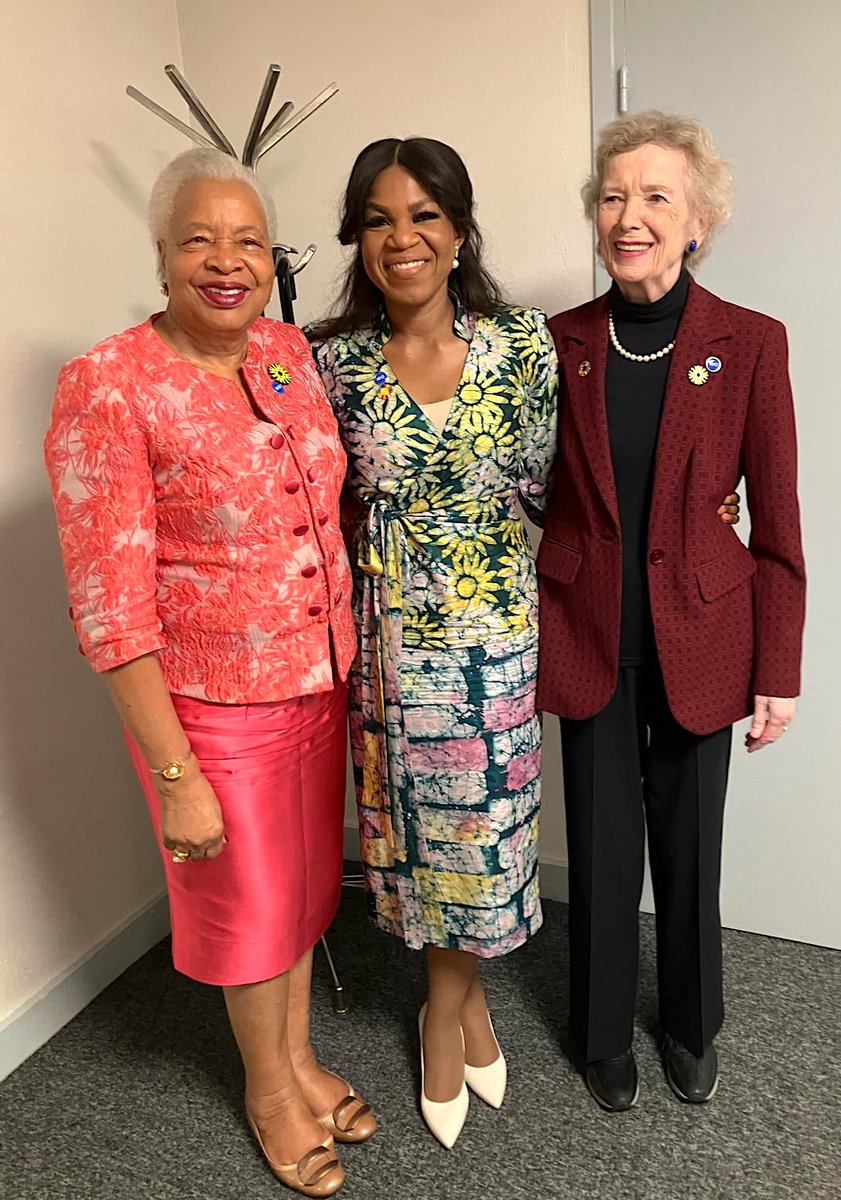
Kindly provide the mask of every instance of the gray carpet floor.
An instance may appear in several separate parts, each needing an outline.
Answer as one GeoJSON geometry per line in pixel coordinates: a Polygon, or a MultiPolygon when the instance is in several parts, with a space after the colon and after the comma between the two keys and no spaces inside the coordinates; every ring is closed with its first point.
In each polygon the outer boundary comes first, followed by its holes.
{"type": "MultiPolygon", "coordinates": [[[[728,1018],[719,1042],[722,1085],[713,1103],[697,1109],[679,1104],[664,1084],[657,1056],[652,921],[645,917],[636,1048],[643,1085],[638,1109],[613,1117],[596,1108],[562,1051],[565,998],[566,907],[549,902],[545,928],[529,946],[483,970],[496,1027],[510,1063],[509,1096],[498,1114],[472,1097],[467,1127],[452,1153],[441,1149],[424,1127],[417,1109],[416,1012],[422,993],[422,958],[366,926],[362,894],[348,889],[330,941],[353,1006],[344,1020],[333,1015],[324,960],[320,955],[314,1007],[314,1038],[323,1062],[350,1078],[376,1106],[382,1126],[371,1144],[342,1150],[348,1178],[341,1194],[346,1200],[545,1200],[696,1200],[839,1200],[841,1196],[841,953],[732,932],[725,935],[728,1018]]],[[[218,993],[174,975],[164,942],[129,970],[57,1036],[0,1086],[0,1195],[6,1200],[252,1200],[290,1195],[265,1169],[242,1120],[240,1070],[218,993]]]]}

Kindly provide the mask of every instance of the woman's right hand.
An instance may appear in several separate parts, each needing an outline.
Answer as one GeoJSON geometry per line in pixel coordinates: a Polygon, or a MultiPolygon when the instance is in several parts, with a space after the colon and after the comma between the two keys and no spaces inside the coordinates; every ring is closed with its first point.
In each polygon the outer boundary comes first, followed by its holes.
{"type": "Polygon", "coordinates": [[[214,859],[223,851],[225,839],[221,806],[210,783],[202,773],[194,756],[190,757],[184,774],[178,781],[168,782],[156,776],[155,780],[161,801],[161,821],[163,845],[173,852],[187,852],[191,860],[214,859]]]}

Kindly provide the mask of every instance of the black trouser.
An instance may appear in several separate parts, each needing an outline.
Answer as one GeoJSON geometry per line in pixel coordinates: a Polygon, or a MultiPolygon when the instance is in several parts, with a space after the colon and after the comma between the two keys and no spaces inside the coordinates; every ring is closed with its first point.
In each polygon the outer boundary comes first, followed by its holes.
{"type": "Polygon", "coordinates": [[[658,668],[622,667],[613,699],[604,710],[589,720],[561,720],[569,860],[571,985],[570,1028],[574,1049],[588,1061],[616,1056],[628,1049],[632,1041],[638,958],[638,912],[643,880],[646,824],[656,912],[659,1006],[662,1028],[698,1056],[719,1031],[723,1017],[719,891],[723,812],[731,745],[731,726],[704,737],[685,731],[671,715],[658,668]]]}

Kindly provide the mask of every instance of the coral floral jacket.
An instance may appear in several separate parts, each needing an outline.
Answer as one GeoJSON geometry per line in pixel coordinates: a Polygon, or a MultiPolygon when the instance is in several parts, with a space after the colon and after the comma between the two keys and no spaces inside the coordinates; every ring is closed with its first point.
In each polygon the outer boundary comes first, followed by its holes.
{"type": "Polygon", "coordinates": [[[176,355],[157,334],[153,319],[108,339],[62,368],[45,445],[75,626],[81,648],[95,670],[106,671],[148,653],[157,653],[170,691],[213,701],[236,704],[278,701],[332,687],[331,639],[339,674],[344,678],[356,650],[350,607],[350,572],[339,524],[338,502],[346,464],[334,419],[304,336],[297,328],[264,318],[252,325],[243,375],[264,421],[254,415],[236,384],[208,373],[176,355]]]}

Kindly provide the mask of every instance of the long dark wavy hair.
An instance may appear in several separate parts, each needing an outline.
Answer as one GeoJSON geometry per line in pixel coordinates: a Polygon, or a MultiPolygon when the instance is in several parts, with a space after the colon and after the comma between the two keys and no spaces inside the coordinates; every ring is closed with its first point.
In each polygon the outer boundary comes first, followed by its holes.
{"type": "Polygon", "coordinates": [[[330,316],[309,331],[310,340],[315,340],[347,333],[370,325],[382,301],[382,293],[369,278],[364,267],[360,243],[369,195],[379,173],[397,163],[412,175],[444,212],[463,241],[459,254],[459,268],[450,273],[449,286],[467,310],[482,315],[495,315],[506,305],[500,287],[484,266],[482,259],[483,238],[475,219],[473,189],[467,170],[461,158],[450,146],[433,139],[414,137],[405,140],[390,138],[373,142],[362,150],[354,163],[344,197],[338,240],[343,245],[357,245],[330,316]]]}

